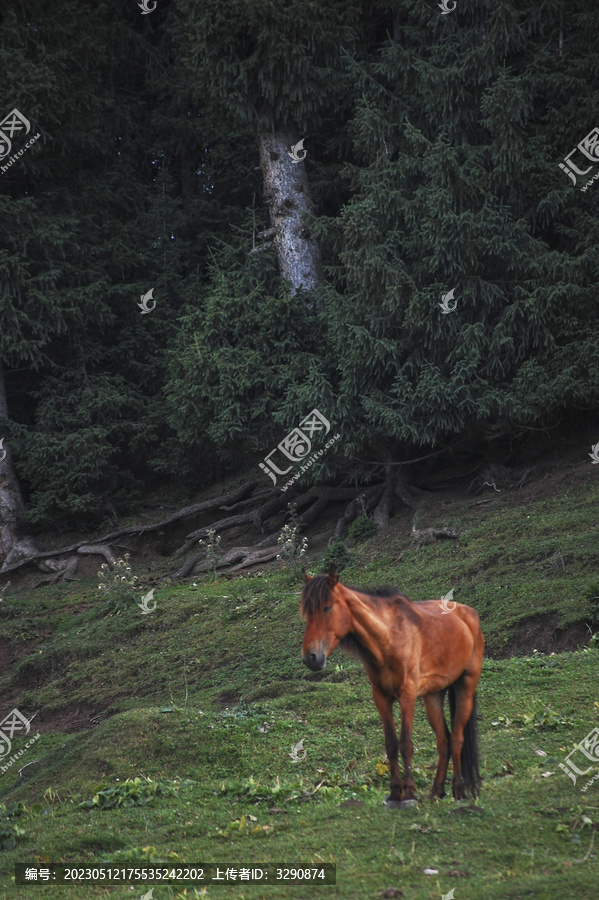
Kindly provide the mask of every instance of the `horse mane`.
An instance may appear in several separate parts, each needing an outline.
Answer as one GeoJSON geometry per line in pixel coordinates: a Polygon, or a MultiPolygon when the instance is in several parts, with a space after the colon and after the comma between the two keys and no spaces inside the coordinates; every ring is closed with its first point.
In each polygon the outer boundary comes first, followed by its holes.
{"type": "Polygon", "coordinates": [[[302,591],[301,600],[301,609],[302,613],[311,614],[318,612],[325,606],[330,597],[330,587],[327,575],[318,575],[306,582],[302,591]]]}
{"type": "MultiPolygon", "coordinates": [[[[305,584],[301,597],[302,612],[309,615],[318,612],[331,600],[331,587],[327,575],[319,575],[312,578],[305,584]]],[[[381,601],[389,603],[399,600],[413,602],[410,597],[404,594],[394,587],[386,586],[371,589],[342,585],[347,589],[365,595],[375,607],[380,605],[381,601]]]]}

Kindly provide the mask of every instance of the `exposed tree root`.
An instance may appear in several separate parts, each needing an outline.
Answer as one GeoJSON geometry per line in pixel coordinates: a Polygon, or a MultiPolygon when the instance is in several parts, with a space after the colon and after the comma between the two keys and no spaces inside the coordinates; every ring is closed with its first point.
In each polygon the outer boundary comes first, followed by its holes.
{"type": "Polygon", "coordinates": [[[259,501],[271,498],[279,493],[276,490],[272,489],[258,493],[253,496],[230,505],[222,505],[217,508],[226,512],[231,512],[236,509],[254,504],[259,501]]]}
{"type": "MultiPolygon", "coordinates": [[[[34,586],[36,588],[44,584],[55,584],[59,582],[73,580],[78,568],[79,560],[75,555],[64,559],[53,558],[41,560],[36,563],[37,567],[42,571],[51,573],[50,575],[39,580],[34,586]]],[[[85,544],[77,548],[78,553],[82,555],[96,555],[103,556],[111,567],[115,564],[116,560],[109,546],[105,544],[85,544]]]]}
{"type": "MultiPolygon", "coordinates": [[[[12,542],[11,547],[4,560],[3,564],[0,568],[0,576],[11,571],[17,569],[35,555],[39,556],[38,549],[32,539],[28,537],[20,538],[11,535],[12,542]]],[[[8,526],[3,526],[3,531],[9,531],[8,526]]],[[[2,544],[6,543],[3,536],[2,544]]]]}
{"type": "MultiPolygon", "coordinates": [[[[217,534],[234,527],[249,524],[259,527],[270,517],[287,507],[293,498],[287,494],[274,498],[255,511],[225,518],[188,534],[183,545],[173,555],[179,557],[189,550],[198,540],[205,538],[212,529],[217,534]]],[[[304,510],[297,516],[301,527],[306,528],[320,516],[329,503],[355,497],[357,489],[353,487],[335,487],[316,485],[294,499],[299,510],[304,510]]],[[[243,547],[234,548],[222,557],[218,564],[218,569],[242,560],[230,571],[235,571],[273,559],[280,549],[276,544],[276,534],[267,537],[252,548],[243,547]]],[[[176,579],[185,577],[191,573],[203,571],[205,552],[196,552],[185,561],[172,577],[176,579]]]]}
{"type": "Polygon", "coordinates": [[[263,523],[276,513],[286,509],[297,495],[297,489],[294,485],[288,493],[276,492],[278,495],[261,507],[254,511],[254,517],[252,523],[255,527],[263,529],[263,523]]]}
{"type": "MultiPolygon", "coordinates": [[[[217,561],[216,568],[221,569],[229,568],[232,573],[256,564],[268,562],[275,558],[280,551],[280,547],[276,544],[266,547],[255,546],[251,547],[236,547],[231,549],[217,561]]],[[[200,574],[211,570],[211,566],[205,561],[205,553],[191,556],[179,570],[169,577],[173,579],[179,579],[191,574],[200,574]]],[[[273,537],[269,537],[269,542],[273,537]]]]}
{"type": "MultiPolygon", "coordinates": [[[[2,575],[31,563],[47,574],[35,586],[72,580],[77,571],[80,555],[97,555],[103,557],[111,567],[115,564],[115,556],[111,544],[126,535],[141,535],[166,528],[186,518],[205,512],[221,510],[227,513],[234,513],[187,534],[183,543],[172,556],[179,558],[213,530],[217,535],[236,527],[250,525],[264,533],[267,520],[284,512],[291,501],[295,501],[300,528],[307,528],[319,518],[331,503],[349,501],[344,513],[337,521],[334,536],[340,536],[344,528],[361,513],[360,495],[367,512],[378,509],[380,518],[388,517],[392,507],[394,492],[400,491],[399,496],[404,499],[405,488],[398,485],[391,466],[385,484],[372,485],[364,489],[344,484],[338,486],[314,485],[300,494],[297,486],[284,493],[270,489],[253,493],[259,482],[249,483],[236,490],[192,506],[186,507],[158,522],[140,526],[133,525],[105,535],[96,542],[85,540],[57,549],[36,552],[3,569],[2,575]],[[257,509],[247,509],[257,503],[257,509]]],[[[240,546],[229,549],[217,562],[217,569],[235,572],[273,560],[280,550],[277,540],[278,533],[271,528],[254,546],[240,546]]],[[[196,549],[183,563],[170,578],[178,579],[210,570],[204,552],[196,549]]],[[[442,529],[435,529],[436,536],[451,536],[442,529]]]]}
{"type": "Polygon", "coordinates": [[[266,548],[260,551],[256,551],[247,555],[240,564],[233,567],[230,571],[235,572],[257,564],[262,564],[270,561],[274,559],[280,551],[281,547],[277,545],[276,547],[266,548]]]}
{"type": "Polygon", "coordinates": [[[79,560],[75,557],[71,557],[65,561],[53,560],[47,562],[48,568],[54,569],[54,573],[41,578],[34,586],[36,588],[46,584],[55,584],[59,582],[73,580],[78,568],[79,560]]]}
{"type": "Polygon", "coordinates": [[[114,566],[116,560],[109,546],[105,544],[86,544],[78,547],[77,552],[83,555],[102,555],[110,566],[114,566]]]}
{"type": "Polygon", "coordinates": [[[423,493],[420,489],[409,486],[404,472],[400,471],[396,479],[395,488],[395,496],[411,509],[415,511],[417,504],[411,493],[413,490],[417,493],[423,493]]]}
{"type": "MultiPolygon", "coordinates": [[[[243,486],[237,490],[185,508],[161,521],[142,526],[130,526],[105,535],[99,539],[99,543],[106,545],[125,535],[135,535],[144,534],[164,528],[174,523],[202,512],[217,508],[224,504],[234,504],[244,499],[252,492],[259,483],[255,481],[243,486]]],[[[25,558],[10,565],[4,565],[0,571],[0,576],[13,571],[27,564],[51,557],[63,556],[67,553],[78,552],[79,548],[89,544],[89,538],[55,550],[45,550],[30,554],[25,558]]]]}
{"type": "Polygon", "coordinates": [[[175,558],[180,557],[190,550],[192,546],[202,539],[208,536],[210,531],[214,531],[217,535],[233,527],[252,524],[253,518],[253,512],[239,514],[223,519],[209,525],[196,530],[187,535],[183,544],[173,554],[175,558]]]}

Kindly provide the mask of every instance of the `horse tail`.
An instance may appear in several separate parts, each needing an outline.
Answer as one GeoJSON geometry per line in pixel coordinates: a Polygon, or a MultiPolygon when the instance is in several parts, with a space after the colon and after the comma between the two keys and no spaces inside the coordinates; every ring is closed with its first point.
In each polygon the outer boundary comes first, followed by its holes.
{"type": "MultiPolygon", "coordinates": [[[[464,728],[463,739],[464,740],[460,759],[465,792],[473,799],[478,798],[482,781],[479,770],[478,738],[477,695],[475,691],[472,701],[472,710],[469,718],[464,728]]],[[[451,684],[448,689],[451,724],[451,731],[453,732],[456,705],[455,685],[451,684]]]]}

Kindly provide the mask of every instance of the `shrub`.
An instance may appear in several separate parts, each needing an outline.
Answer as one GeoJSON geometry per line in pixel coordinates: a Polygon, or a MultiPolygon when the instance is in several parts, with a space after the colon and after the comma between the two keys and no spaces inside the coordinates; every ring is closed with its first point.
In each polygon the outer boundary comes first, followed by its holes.
{"type": "Polygon", "coordinates": [[[206,562],[209,569],[212,571],[213,581],[217,581],[218,550],[221,540],[221,536],[216,534],[216,530],[212,527],[208,532],[208,541],[199,540],[199,545],[205,547],[206,562]]]}
{"type": "Polygon", "coordinates": [[[348,550],[341,539],[337,539],[332,542],[323,555],[322,560],[322,565],[326,570],[331,564],[335,564],[339,572],[353,562],[353,556],[348,550]]]}
{"type": "Polygon", "coordinates": [[[369,516],[361,515],[355,519],[353,523],[349,526],[348,533],[348,537],[357,542],[361,542],[366,540],[376,534],[376,526],[373,519],[369,516]]]}
{"type": "Polygon", "coordinates": [[[117,807],[145,806],[156,798],[173,792],[173,788],[159,782],[154,782],[148,778],[137,777],[133,779],[129,779],[115,786],[102,785],[91,800],[84,801],[78,805],[82,808],[90,808],[109,809],[117,807]]]}
{"type": "Polygon", "coordinates": [[[126,553],[124,559],[119,558],[116,562],[112,573],[107,563],[102,565],[97,577],[101,580],[97,588],[104,593],[108,607],[117,611],[130,604],[131,600],[136,600],[135,587],[137,576],[132,576],[129,561],[130,554],[126,553]]]}
{"type": "Polygon", "coordinates": [[[281,546],[281,552],[277,555],[277,559],[285,563],[288,567],[294,571],[298,570],[301,561],[308,549],[308,541],[306,537],[300,539],[299,534],[300,530],[300,526],[297,522],[296,507],[296,503],[289,503],[288,507],[290,514],[290,522],[283,527],[277,541],[281,546]]]}

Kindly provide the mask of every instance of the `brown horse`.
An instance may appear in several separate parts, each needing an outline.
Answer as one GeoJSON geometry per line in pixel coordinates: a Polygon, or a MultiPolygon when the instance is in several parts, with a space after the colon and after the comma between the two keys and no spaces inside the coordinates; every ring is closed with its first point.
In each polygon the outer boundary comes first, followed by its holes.
{"type": "Polygon", "coordinates": [[[306,576],[299,608],[306,625],[303,643],[303,661],[312,671],[323,671],[329,654],[338,646],[361,659],[371,683],[373,699],[383,722],[386,751],[390,766],[390,794],[386,805],[394,807],[408,801],[415,802],[415,785],[412,774],[413,741],[412,734],[416,698],[422,695],[428,720],[436,736],[438,755],[438,765],[431,793],[431,799],[443,797],[450,752],[453,763],[453,796],[457,800],[478,795],[481,781],[478,769],[476,691],[482,668],[484,641],[477,612],[468,606],[456,603],[448,615],[439,601],[414,602],[393,588],[370,593],[339,583],[336,567],[331,565],[328,575],[306,576]],[[401,732],[398,743],[392,708],[395,698],[400,704],[401,732]],[[444,718],[444,698],[449,689],[451,734],[444,718]],[[404,762],[404,781],[399,777],[398,748],[404,762]]]}

